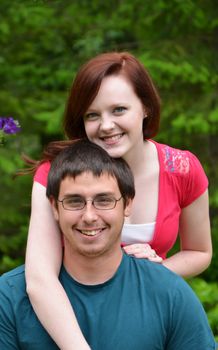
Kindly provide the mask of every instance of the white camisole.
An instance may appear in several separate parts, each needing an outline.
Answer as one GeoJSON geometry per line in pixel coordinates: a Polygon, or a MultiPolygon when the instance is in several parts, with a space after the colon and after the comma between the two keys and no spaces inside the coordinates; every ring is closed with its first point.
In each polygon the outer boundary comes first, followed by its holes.
{"type": "Polygon", "coordinates": [[[124,224],[122,231],[122,239],[121,239],[124,244],[143,243],[147,243],[151,241],[153,239],[155,226],[156,221],[151,223],[141,224],[124,224]]]}

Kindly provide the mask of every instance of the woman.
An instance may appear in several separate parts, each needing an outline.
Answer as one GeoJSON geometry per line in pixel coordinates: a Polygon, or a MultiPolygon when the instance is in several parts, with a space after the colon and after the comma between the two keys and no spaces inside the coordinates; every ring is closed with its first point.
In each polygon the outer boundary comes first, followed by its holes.
{"type": "MultiPolygon", "coordinates": [[[[160,100],[152,81],[144,67],[130,53],[108,53],[97,56],[85,64],[78,73],[72,86],[66,107],[64,122],[65,133],[70,140],[86,138],[104,148],[113,157],[122,157],[128,162],[134,174],[136,191],[132,213],[122,232],[122,240],[125,253],[159,262],[182,276],[197,275],[207,268],[211,260],[212,253],[208,205],[208,182],[200,163],[194,155],[187,151],[178,150],[151,140],[157,134],[160,115],[160,100]],[[181,247],[179,252],[166,259],[167,253],[175,243],[179,231],[181,247]]],[[[50,207],[45,195],[47,174],[49,170],[49,163],[61,147],[65,147],[65,141],[49,145],[44,158],[35,175],[32,194],[32,210],[28,238],[26,260],[26,268],[27,290],[34,308],[40,320],[61,349],[90,349],[82,335],[71,307],[63,289],[57,279],[61,263],[62,249],[60,234],[52,216],[50,207]]]]}

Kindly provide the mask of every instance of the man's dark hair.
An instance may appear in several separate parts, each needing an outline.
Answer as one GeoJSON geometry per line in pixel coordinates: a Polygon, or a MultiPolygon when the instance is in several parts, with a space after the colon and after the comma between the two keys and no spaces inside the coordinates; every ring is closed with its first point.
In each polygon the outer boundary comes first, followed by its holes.
{"type": "Polygon", "coordinates": [[[115,178],[118,184],[119,189],[124,200],[125,205],[128,199],[133,199],[135,195],[134,179],[131,171],[127,163],[121,158],[113,158],[101,147],[87,140],[80,140],[75,142],[60,152],[52,162],[49,174],[46,194],[48,198],[53,197],[57,200],[58,199],[61,181],[66,177],[73,177],[74,179],[78,176],[86,172],[92,173],[94,177],[99,177],[103,174],[107,174],[115,178]]]}

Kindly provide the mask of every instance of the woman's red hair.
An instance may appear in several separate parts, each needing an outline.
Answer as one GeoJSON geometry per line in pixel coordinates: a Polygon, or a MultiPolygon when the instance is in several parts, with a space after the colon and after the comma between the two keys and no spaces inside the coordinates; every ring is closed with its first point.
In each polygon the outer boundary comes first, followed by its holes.
{"type": "Polygon", "coordinates": [[[127,52],[111,52],[98,55],[87,62],[79,70],[71,87],[68,99],[66,104],[63,122],[64,131],[69,140],[67,141],[57,141],[49,143],[45,150],[41,161],[36,162],[26,157],[25,159],[27,163],[32,165],[28,172],[33,171],[44,161],[53,159],[62,149],[78,139],[87,138],[85,131],[83,118],[86,112],[98,93],[103,79],[108,76],[121,74],[125,76],[132,85],[133,89],[145,108],[147,116],[143,121],[143,131],[144,139],[148,139],[153,137],[158,133],[160,118],[160,99],[157,91],[147,71],[144,67],[134,56],[127,52]]]}

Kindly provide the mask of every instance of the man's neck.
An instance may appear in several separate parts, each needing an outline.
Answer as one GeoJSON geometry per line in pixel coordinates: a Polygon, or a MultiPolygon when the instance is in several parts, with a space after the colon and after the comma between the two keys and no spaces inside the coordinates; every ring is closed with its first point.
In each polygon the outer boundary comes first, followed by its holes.
{"type": "Polygon", "coordinates": [[[120,264],[122,259],[123,253],[120,247],[118,249],[99,256],[91,257],[84,256],[80,254],[64,254],[63,264],[68,273],[78,282],[85,285],[94,285],[101,284],[109,280],[116,272],[120,264]]]}

